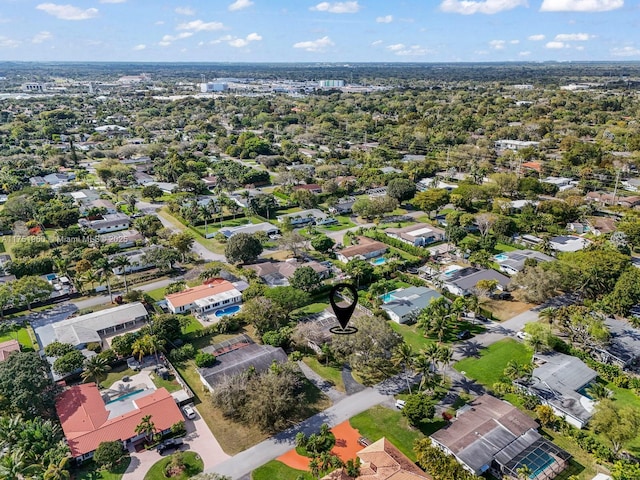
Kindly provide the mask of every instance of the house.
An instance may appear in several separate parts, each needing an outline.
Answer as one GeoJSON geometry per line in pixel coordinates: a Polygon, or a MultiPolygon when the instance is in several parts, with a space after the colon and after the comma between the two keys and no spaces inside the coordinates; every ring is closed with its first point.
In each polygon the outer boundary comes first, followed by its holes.
{"type": "Polygon", "coordinates": [[[260,278],[269,286],[289,286],[289,280],[294,274],[297,269],[303,267],[310,267],[319,275],[321,279],[325,279],[329,277],[330,271],[328,267],[318,262],[314,261],[301,263],[293,259],[282,262],[264,262],[247,265],[244,267],[255,271],[260,278]]]}
{"type": "Polygon", "coordinates": [[[96,190],[88,189],[83,189],[78,191],[67,193],[74,199],[74,203],[81,208],[90,208],[92,202],[100,198],[100,192],[96,190]]]}
{"type": "Polygon", "coordinates": [[[372,188],[365,191],[366,194],[371,198],[382,197],[386,196],[387,192],[387,187],[379,187],[377,188],[372,188]]]}
{"type": "Polygon", "coordinates": [[[112,201],[104,199],[98,199],[94,200],[89,203],[89,208],[104,209],[105,214],[114,214],[119,213],[115,205],[112,201]]]}
{"type": "Polygon", "coordinates": [[[509,477],[518,478],[517,470],[525,465],[532,469],[534,476],[530,477],[535,480],[552,479],[567,467],[571,455],[544,438],[537,432],[538,424],[534,420],[507,402],[488,395],[482,395],[458,410],[452,422],[430,436],[433,445],[453,456],[468,471],[479,476],[487,471],[497,478],[509,477]]]}
{"type": "Polygon", "coordinates": [[[414,246],[423,246],[432,243],[442,241],[445,239],[445,231],[441,229],[425,223],[419,223],[400,228],[386,228],[384,233],[390,237],[395,238],[414,246]]]}
{"type": "MultiPolygon", "coordinates": [[[[432,480],[431,476],[423,471],[413,462],[402,453],[388,440],[383,436],[382,438],[357,452],[357,456],[360,460],[360,475],[354,480],[414,480],[425,479],[432,480]]],[[[349,480],[354,478],[349,476],[344,468],[329,473],[320,480],[349,480]]]]}
{"type": "MultiPolygon", "coordinates": [[[[131,264],[123,267],[119,266],[112,267],[112,270],[115,275],[129,274],[130,273],[147,269],[154,268],[156,265],[148,260],[147,253],[155,247],[151,247],[147,248],[130,250],[109,256],[109,261],[113,262],[117,257],[126,257],[131,264]]],[[[162,248],[157,246],[154,248],[162,248]]]]}
{"type": "Polygon", "coordinates": [[[328,216],[318,209],[311,209],[298,212],[282,215],[277,215],[277,220],[282,223],[287,218],[289,218],[292,226],[299,226],[311,223],[315,224],[326,219],[328,216]]]}
{"type": "Polygon", "coordinates": [[[562,417],[569,423],[578,428],[583,428],[592,416],[594,408],[594,402],[584,394],[585,390],[597,377],[597,373],[578,358],[557,352],[535,353],[534,358],[535,367],[532,374],[531,381],[519,383],[522,388],[530,394],[537,396],[542,402],[550,406],[556,415],[562,417]]]}
{"type": "Polygon", "coordinates": [[[380,172],[383,174],[389,174],[394,173],[398,174],[402,173],[402,170],[392,167],[388,166],[390,167],[385,167],[379,168],[380,172]]]}
{"type": "Polygon", "coordinates": [[[615,218],[594,216],[587,218],[588,227],[590,232],[597,236],[604,234],[612,233],[617,230],[616,226],[616,222],[615,218]]]}
{"type": "Polygon", "coordinates": [[[17,340],[13,339],[0,343],[0,362],[4,361],[13,353],[22,351],[20,344],[17,340]]]}
{"type": "Polygon", "coordinates": [[[81,219],[77,223],[82,227],[89,228],[96,231],[96,233],[101,234],[129,229],[131,224],[131,219],[126,214],[120,213],[113,214],[105,214],[101,216],[101,218],[95,220],[81,219]]]}
{"type": "Polygon", "coordinates": [[[336,253],[337,259],[342,262],[346,263],[353,259],[359,259],[366,260],[381,256],[388,251],[388,246],[384,243],[361,236],[356,237],[358,244],[347,247],[336,253]]]}
{"type": "Polygon", "coordinates": [[[335,205],[329,208],[329,213],[336,214],[348,214],[352,213],[352,209],[354,202],[355,204],[356,198],[354,197],[346,197],[340,199],[335,205]]]}
{"type": "Polygon", "coordinates": [[[322,188],[320,185],[316,184],[304,184],[300,185],[293,186],[293,190],[296,191],[301,190],[305,190],[310,192],[314,194],[318,194],[322,193],[322,188]]]}
{"type": "Polygon", "coordinates": [[[627,196],[615,195],[611,193],[601,192],[595,191],[597,192],[588,192],[585,199],[588,201],[593,201],[598,202],[603,205],[617,205],[627,207],[629,208],[634,207],[640,204],[640,196],[627,196]]]}
{"type": "Polygon", "coordinates": [[[473,293],[479,281],[484,280],[494,280],[498,282],[496,289],[503,290],[510,284],[510,278],[494,270],[481,268],[469,267],[446,270],[438,277],[439,282],[452,294],[460,296],[465,296],[473,293]]]}
{"type": "Polygon", "coordinates": [[[63,343],[68,343],[80,350],[84,349],[88,343],[98,343],[102,345],[103,337],[112,335],[137,326],[146,321],[148,313],[143,304],[139,302],[135,302],[75,317],[68,318],[61,321],[40,326],[35,328],[35,334],[42,349],[55,341],[63,343]]]}
{"type": "Polygon", "coordinates": [[[254,234],[260,232],[265,232],[268,236],[279,234],[280,230],[276,227],[270,223],[266,222],[255,224],[248,224],[235,227],[224,228],[219,231],[219,233],[222,233],[226,238],[230,238],[235,235],[241,233],[250,234],[254,234]]]}
{"type": "Polygon", "coordinates": [[[581,250],[587,247],[591,242],[583,237],[573,236],[554,236],[549,239],[550,247],[554,250],[558,252],[573,252],[581,250]]]}
{"type": "Polygon", "coordinates": [[[640,358],[640,330],[634,328],[627,321],[614,319],[616,318],[606,317],[604,322],[609,331],[610,335],[609,341],[607,346],[598,350],[601,361],[617,365],[624,369],[630,368],[636,364],[640,358]]]}
{"type": "Polygon", "coordinates": [[[422,192],[431,189],[444,189],[451,192],[459,186],[456,184],[448,183],[438,179],[439,178],[425,178],[420,180],[416,183],[416,187],[418,191],[422,192]]]}
{"type": "Polygon", "coordinates": [[[424,287],[418,287],[414,286],[403,289],[399,289],[383,295],[383,303],[380,308],[388,313],[391,320],[401,324],[405,323],[415,317],[415,315],[425,308],[434,300],[442,296],[437,291],[424,287]]]}
{"type": "Polygon", "coordinates": [[[97,236],[98,242],[106,245],[113,244],[117,244],[122,249],[132,247],[139,244],[143,244],[145,241],[145,237],[135,230],[123,230],[117,232],[109,233],[105,233],[97,236]]]}
{"type": "Polygon", "coordinates": [[[72,458],[78,461],[83,461],[92,457],[99,444],[105,441],[120,441],[125,448],[140,442],[146,435],[136,433],[136,428],[145,416],[151,416],[157,433],[164,434],[170,431],[173,424],[185,420],[172,395],[164,388],[135,391],[121,397],[115,401],[105,401],[95,383],[86,383],[70,387],[57,397],[55,406],[72,458]]]}
{"type": "Polygon", "coordinates": [[[204,313],[220,308],[242,303],[242,294],[235,284],[226,280],[220,278],[216,278],[202,285],[194,287],[175,293],[166,296],[167,305],[172,314],[193,312],[204,313]]]}
{"type": "Polygon", "coordinates": [[[567,224],[566,229],[569,231],[580,235],[584,233],[588,228],[589,227],[584,224],[579,222],[572,222],[567,224]]]}
{"type": "Polygon", "coordinates": [[[296,328],[296,332],[302,336],[306,340],[309,347],[319,354],[322,352],[322,346],[331,343],[334,335],[330,330],[341,326],[331,309],[328,308],[320,312],[307,316],[303,319],[298,321],[296,328]]]}
{"type": "Polygon", "coordinates": [[[503,139],[495,141],[494,145],[497,150],[510,150],[517,151],[526,148],[530,147],[534,148],[539,146],[539,142],[533,141],[525,141],[515,140],[503,139]]]}
{"type": "Polygon", "coordinates": [[[573,178],[567,177],[560,177],[550,176],[540,180],[541,183],[545,183],[553,185],[557,187],[560,192],[571,189],[576,187],[577,183],[573,178]]]}
{"type": "Polygon", "coordinates": [[[265,372],[274,363],[285,363],[288,357],[282,348],[268,345],[259,345],[254,343],[249,336],[243,334],[221,343],[206,347],[201,351],[212,354],[216,357],[216,362],[213,366],[198,369],[199,376],[204,386],[210,391],[214,391],[217,386],[226,379],[243,373],[251,369],[257,373],[265,372]]]}
{"type": "Polygon", "coordinates": [[[636,192],[640,190],[640,178],[629,178],[629,179],[622,181],[621,184],[626,190],[636,192]]]}
{"type": "Polygon", "coordinates": [[[504,252],[494,257],[499,266],[499,270],[504,273],[511,275],[514,275],[524,269],[525,264],[528,259],[534,260],[537,262],[546,262],[555,260],[555,258],[538,251],[527,249],[523,250],[516,250],[508,252],[504,252]]]}
{"type": "Polygon", "coordinates": [[[135,172],[134,175],[135,180],[138,185],[143,186],[149,185],[153,183],[155,183],[155,181],[154,177],[144,172],[135,172]]]}

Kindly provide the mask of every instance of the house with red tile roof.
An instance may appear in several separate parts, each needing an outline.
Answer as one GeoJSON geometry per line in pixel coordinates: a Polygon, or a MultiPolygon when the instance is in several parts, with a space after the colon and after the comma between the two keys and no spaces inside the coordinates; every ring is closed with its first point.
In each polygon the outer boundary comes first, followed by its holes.
{"type": "MultiPolygon", "coordinates": [[[[361,460],[360,475],[354,480],[414,480],[425,479],[432,480],[431,476],[423,471],[394,446],[390,441],[384,437],[359,451],[357,455],[361,460]]],[[[345,469],[339,469],[322,478],[322,480],[345,480],[353,478],[346,474],[345,469]]]]}
{"type": "Polygon", "coordinates": [[[72,458],[81,461],[91,458],[100,443],[107,441],[121,441],[125,448],[142,440],[145,435],[135,433],[136,426],[140,424],[143,417],[149,415],[158,433],[168,433],[174,423],[185,420],[174,399],[166,389],[134,391],[111,401],[105,401],[94,382],[71,387],[58,396],[56,403],[56,409],[72,458]]]}
{"type": "Polygon", "coordinates": [[[167,305],[170,311],[175,314],[179,313],[196,312],[200,313],[209,312],[242,302],[242,293],[238,290],[234,284],[224,279],[218,278],[210,281],[202,285],[186,289],[180,292],[166,295],[167,305]]]}
{"type": "Polygon", "coordinates": [[[11,354],[15,352],[20,352],[21,348],[19,342],[16,340],[8,340],[0,343],[0,362],[5,361],[9,356],[11,354]]]}

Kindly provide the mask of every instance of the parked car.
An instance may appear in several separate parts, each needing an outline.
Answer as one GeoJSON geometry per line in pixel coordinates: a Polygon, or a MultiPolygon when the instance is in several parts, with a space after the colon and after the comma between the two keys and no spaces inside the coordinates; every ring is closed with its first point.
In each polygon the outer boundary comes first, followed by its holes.
{"type": "Polygon", "coordinates": [[[184,442],[181,438],[172,438],[165,440],[156,446],[157,452],[161,454],[167,450],[178,449],[182,446],[184,442]]]}
{"type": "Polygon", "coordinates": [[[395,407],[401,410],[403,409],[406,403],[406,401],[405,400],[397,399],[395,403],[395,407]]]}
{"type": "Polygon", "coordinates": [[[358,443],[363,446],[366,447],[370,445],[371,444],[370,440],[365,437],[361,437],[358,439],[358,443]]]}
{"type": "Polygon", "coordinates": [[[471,332],[468,330],[463,330],[456,335],[456,338],[459,340],[463,340],[471,338],[471,332]]]}
{"type": "Polygon", "coordinates": [[[529,336],[529,334],[523,331],[518,331],[516,334],[517,338],[524,340],[529,336]]]}
{"type": "Polygon", "coordinates": [[[192,405],[186,405],[182,407],[182,409],[184,414],[188,419],[192,419],[196,418],[196,412],[192,405]]]}

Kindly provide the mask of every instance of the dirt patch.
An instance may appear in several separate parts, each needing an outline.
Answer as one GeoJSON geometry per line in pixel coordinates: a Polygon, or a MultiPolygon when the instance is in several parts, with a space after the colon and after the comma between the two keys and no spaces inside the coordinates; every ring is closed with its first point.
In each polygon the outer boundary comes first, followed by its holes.
{"type": "Polygon", "coordinates": [[[538,305],[512,300],[488,300],[487,302],[482,304],[482,307],[492,312],[495,318],[501,321],[509,320],[515,316],[520,314],[537,306],[538,305]]]}
{"type": "Polygon", "coordinates": [[[303,456],[297,453],[295,449],[293,449],[280,456],[275,459],[294,469],[306,471],[310,471],[309,466],[309,461],[312,460],[308,457],[303,456]]]}
{"type": "Polygon", "coordinates": [[[358,439],[362,436],[359,432],[350,425],[349,420],[338,425],[331,430],[336,438],[336,442],[332,452],[340,458],[344,462],[357,457],[357,452],[364,448],[358,443],[358,439]]]}

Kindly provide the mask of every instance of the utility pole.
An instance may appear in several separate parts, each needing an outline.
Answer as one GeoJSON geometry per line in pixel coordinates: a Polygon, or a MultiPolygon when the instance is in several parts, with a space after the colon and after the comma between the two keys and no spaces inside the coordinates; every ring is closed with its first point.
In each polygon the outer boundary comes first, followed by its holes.
{"type": "Polygon", "coordinates": [[[618,186],[618,184],[620,176],[620,169],[616,170],[616,180],[614,189],[612,205],[615,206],[616,202],[616,198],[618,186]]]}

